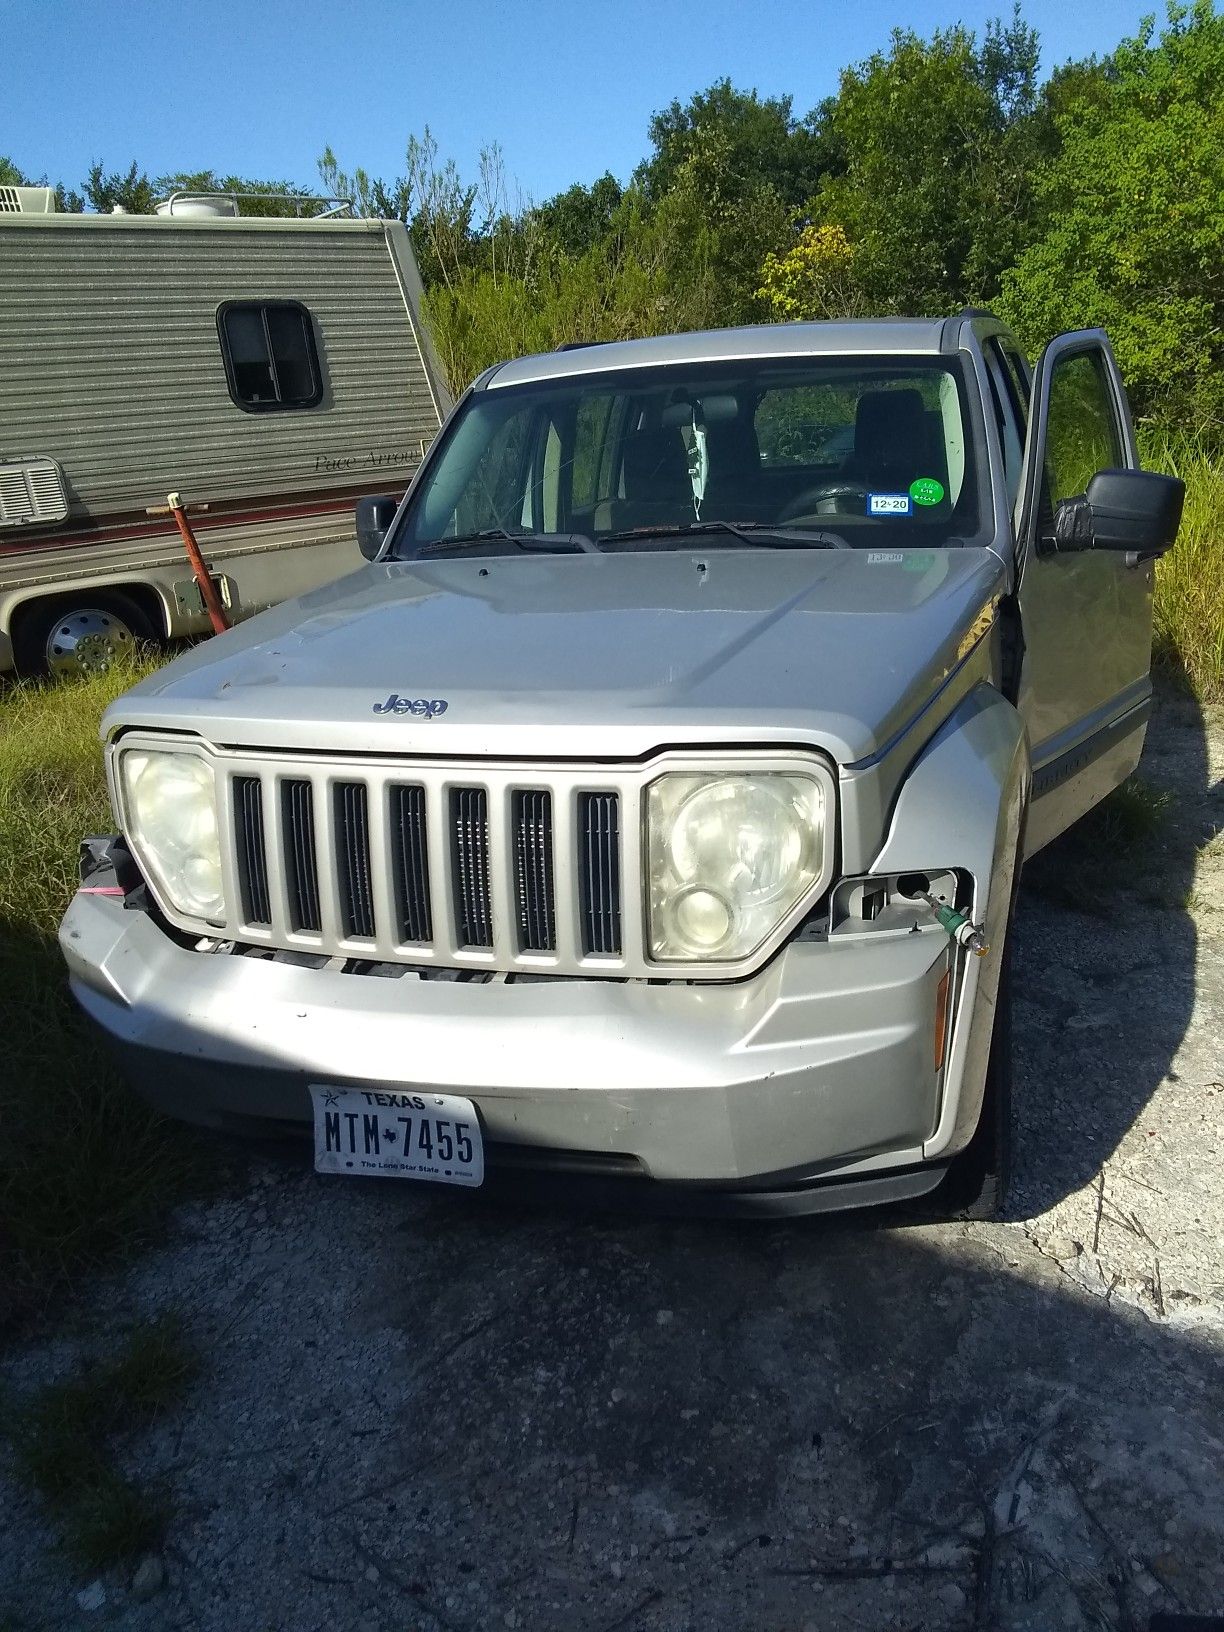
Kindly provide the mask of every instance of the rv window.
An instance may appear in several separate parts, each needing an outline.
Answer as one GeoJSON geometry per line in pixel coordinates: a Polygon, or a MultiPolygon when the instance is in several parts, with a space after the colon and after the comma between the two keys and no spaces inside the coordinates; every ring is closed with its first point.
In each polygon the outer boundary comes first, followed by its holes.
{"type": "Polygon", "coordinates": [[[313,407],[321,401],[322,385],[311,320],[307,308],[296,302],[227,303],[218,310],[218,329],[231,397],[240,408],[252,412],[313,407]]]}

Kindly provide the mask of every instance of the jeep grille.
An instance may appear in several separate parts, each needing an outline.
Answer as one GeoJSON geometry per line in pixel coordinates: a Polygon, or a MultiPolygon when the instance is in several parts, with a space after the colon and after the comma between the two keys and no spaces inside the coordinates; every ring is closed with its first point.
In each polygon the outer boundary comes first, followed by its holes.
{"type": "Polygon", "coordinates": [[[435,776],[412,782],[391,771],[364,771],[361,776],[283,771],[271,764],[228,774],[226,782],[227,869],[236,883],[240,922],[228,927],[237,938],[380,961],[420,961],[561,970],[620,966],[622,950],[621,793],[551,784],[523,785],[500,775],[493,786],[435,776]]]}

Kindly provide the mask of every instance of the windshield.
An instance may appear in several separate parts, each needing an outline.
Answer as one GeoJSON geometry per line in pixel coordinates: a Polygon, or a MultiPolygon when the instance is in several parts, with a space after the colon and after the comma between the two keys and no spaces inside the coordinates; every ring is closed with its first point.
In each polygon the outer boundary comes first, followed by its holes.
{"type": "Polygon", "coordinates": [[[673,548],[700,532],[703,547],[835,545],[876,549],[959,544],[976,538],[983,509],[966,386],[959,362],[954,358],[874,355],[740,361],[609,371],[473,393],[451,423],[413,498],[391,551],[399,558],[481,546],[494,550],[673,548]]]}

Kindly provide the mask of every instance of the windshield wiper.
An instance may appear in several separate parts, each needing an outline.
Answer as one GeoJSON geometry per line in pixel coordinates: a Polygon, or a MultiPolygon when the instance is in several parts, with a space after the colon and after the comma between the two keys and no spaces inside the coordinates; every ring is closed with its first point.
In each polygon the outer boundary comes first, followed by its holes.
{"type": "Polygon", "coordinates": [[[513,531],[500,527],[492,527],[469,533],[428,541],[417,546],[415,553],[419,556],[496,540],[506,540],[521,551],[539,553],[570,553],[574,551],[599,554],[598,546],[586,535],[581,533],[543,533],[531,531],[513,531]]]}
{"type": "Polygon", "coordinates": [[[621,540],[660,538],[682,538],[717,533],[729,534],[752,546],[789,548],[816,547],[847,549],[851,547],[839,534],[818,530],[791,527],[787,524],[752,522],[735,523],[721,520],[711,520],[685,524],[674,524],[638,527],[601,535],[601,542],[621,540]]]}

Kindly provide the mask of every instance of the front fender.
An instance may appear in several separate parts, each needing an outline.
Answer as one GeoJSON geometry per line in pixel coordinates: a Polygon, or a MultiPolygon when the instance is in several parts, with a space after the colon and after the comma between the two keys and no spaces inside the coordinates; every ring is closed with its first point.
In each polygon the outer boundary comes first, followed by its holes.
{"type": "Polygon", "coordinates": [[[990,686],[982,683],[959,704],[914,763],[899,791],[886,839],[870,870],[876,875],[956,869],[970,873],[974,883],[973,918],[984,927],[991,951],[982,959],[956,951],[957,984],[938,1120],[923,1148],[924,1157],[946,1159],[967,1145],[977,1124],[982,1106],[1004,947],[1010,925],[1031,776],[1027,740],[1023,723],[1015,708],[990,686]]]}

